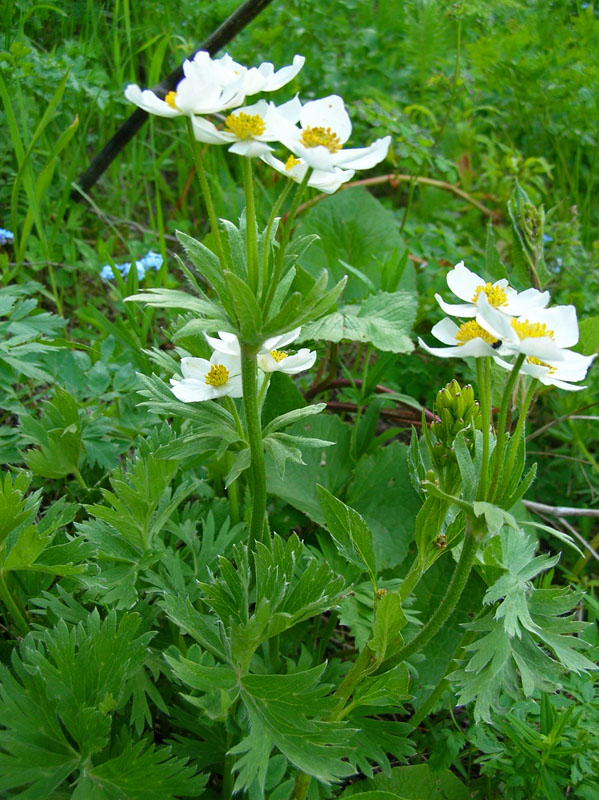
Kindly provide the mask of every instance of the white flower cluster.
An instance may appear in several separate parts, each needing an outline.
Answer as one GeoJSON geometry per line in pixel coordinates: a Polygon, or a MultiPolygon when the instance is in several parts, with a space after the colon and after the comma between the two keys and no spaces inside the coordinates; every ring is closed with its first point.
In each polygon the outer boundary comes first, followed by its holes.
{"type": "Polygon", "coordinates": [[[153,92],[132,84],[125,91],[126,98],[148,112],[164,117],[187,116],[191,119],[195,139],[210,144],[228,144],[230,151],[246,157],[259,157],[273,168],[296,182],[302,182],[309,167],[313,170],[307,185],[326,193],[332,193],[352,178],[356,169],[369,169],[386,157],[391,137],[380,138],[367,148],[343,149],[352,131],[351,122],[341,97],[334,95],[302,104],[297,97],[277,107],[274,103],[260,100],[253,105],[243,106],[246,97],[262,92],[273,92],[292,80],[303,66],[305,59],[296,54],[292,64],[276,71],[270,62],[250,69],[237,63],[228,55],[213,60],[207,52],[199,51],[192,61],[186,60],[183,65],[184,76],[175,89],[162,100],[153,92]],[[275,157],[268,142],[280,142],[291,152],[285,163],[275,157]],[[224,127],[218,127],[204,116],[233,109],[225,118],[224,127]]]}
{"type": "Polygon", "coordinates": [[[523,355],[525,359],[521,367],[521,372],[532,376],[542,383],[573,391],[586,388],[572,383],[583,380],[595,356],[585,356],[567,349],[577,343],[579,336],[576,310],[573,305],[548,307],[550,295],[532,288],[520,293],[510,287],[506,278],[491,284],[467,268],[461,261],[448,273],[447,282],[450,289],[463,303],[448,304],[437,294],[436,299],[447,314],[468,319],[459,326],[447,317],[435,325],[431,332],[440,341],[449,346],[441,348],[428,346],[419,338],[420,345],[433,355],[444,357],[476,357],[491,356],[497,364],[509,371],[515,365],[503,357],[523,355]]]}
{"type": "MultiPolygon", "coordinates": [[[[235,334],[220,331],[217,338],[206,336],[207,341],[214,350],[209,360],[192,357],[184,357],[181,361],[182,380],[171,379],[171,390],[180,401],[187,402],[196,402],[214,399],[225,396],[242,397],[241,368],[241,355],[239,342],[235,334]]],[[[299,337],[302,328],[297,328],[287,333],[266,340],[261,347],[257,357],[258,366],[265,374],[277,371],[292,375],[312,367],[316,358],[316,352],[303,348],[293,355],[281,349],[299,337]]]]}

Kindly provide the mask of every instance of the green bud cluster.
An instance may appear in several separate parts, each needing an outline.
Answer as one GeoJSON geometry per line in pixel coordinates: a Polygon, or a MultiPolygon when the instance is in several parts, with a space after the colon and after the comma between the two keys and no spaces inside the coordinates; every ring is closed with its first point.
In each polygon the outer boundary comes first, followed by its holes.
{"type": "MultiPolygon", "coordinates": [[[[452,446],[456,436],[459,432],[482,428],[482,419],[478,402],[474,397],[474,392],[471,385],[462,386],[454,379],[438,392],[434,405],[435,421],[431,423],[430,429],[437,440],[433,447],[433,455],[438,467],[443,467],[454,461],[454,456],[452,446]]],[[[466,439],[469,445],[473,445],[473,436],[467,434],[466,439]]]]}

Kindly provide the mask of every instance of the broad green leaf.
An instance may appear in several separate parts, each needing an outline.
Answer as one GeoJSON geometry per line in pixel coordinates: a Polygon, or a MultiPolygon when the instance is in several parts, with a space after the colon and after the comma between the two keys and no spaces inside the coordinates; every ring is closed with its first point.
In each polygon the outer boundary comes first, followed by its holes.
{"type": "Polygon", "coordinates": [[[388,792],[395,796],[409,800],[431,800],[438,797],[444,800],[470,800],[470,793],[467,787],[448,769],[434,770],[427,763],[412,766],[396,767],[392,769],[389,776],[380,774],[370,779],[356,782],[346,789],[341,796],[343,799],[356,796],[361,797],[365,792],[374,791],[388,792]]]}
{"type": "Polygon", "coordinates": [[[375,616],[372,635],[368,645],[375,653],[379,663],[397,651],[404,643],[400,632],[406,624],[407,620],[403,611],[400,596],[395,592],[386,592],[378,601],[375,607],[375,616]]]}
{"type": "Polygon", "coordinates": [[[311,405],[294,409],[279,416],[268,423],[263,430],[263,436],[265,437],[274,432],[282,429],[293,423],[298,422],[310,416],[321,413],[326,407],[326,403],[318,403],[311,405]]]}
{"type": "Polygon", "coordinates": [[[302,329],[301,340],[325,340],[335,342],[346,340],[372,343],[379,350],[396,353],[404,353],[413,351],[413,344],[409,337],[415,318],[417,303],[416,295],[403,291],[399,291],[392,294],[382,293],[370,296],[358,306],[345,306],[340,310],[307,325],[302,329]]]}
{"type": "MultiPolygon", "coordinates": [[[[377,563],[383,568],[392,568],[401,563],[406,556],[413,541],[416,516],[422,502],[412,487],[406,460],[408,449],[405,445],[394,442],[388,446],[378,450],[375,454],[361,458],[354,470],[353,477],[348,488],[346,500],[348,504],[363,516],[373,534],[373,545],[377,563]]],[[[330,490],[334,492],[334,487],[328,486],[330,490]]]]}
{"type": "Polygon", "coordinates": [[[325,519],[327,527],[341,555],[357,566],[361,567],[369,573],[374,588],[376,591],[377,569],[372,541],[372,534],[365,521],[360,514],[335,497],[327,490],[323,486],[317,485],[317,494],[325,519]]]}
{"type": "Polygon", "coordinates": [[[355,272],[349,279],[345,294],[346,300],[363,300],[369,292],[363,279],[353,276],[359,273],[380,289],[382,280],[383,265],[390,252],[404,250],[397,222],[393,216],[374,196],[360,188],[353,188],[336,194],[319,203],[303,216],[298,227],[298,235],[316,234],[320,237],[302,257],[302,266],[313,274],[326,265],[333,281],[337,281],[346,273],[342,261],[351,265],[355,272]]]}

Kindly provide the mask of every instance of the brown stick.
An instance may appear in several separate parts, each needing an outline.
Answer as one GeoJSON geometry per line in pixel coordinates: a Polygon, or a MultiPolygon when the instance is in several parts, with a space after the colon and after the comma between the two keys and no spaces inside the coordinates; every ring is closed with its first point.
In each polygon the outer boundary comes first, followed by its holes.
{"type": "MultiPolygon", "coordinates": [[[[413,181],[418,184],[429,185],[449,192],[465,200],[491,219],[495,219],[501,214],[496,210],[490,209],[463,190],[453,184],[435,179],[398,173],[364,179],[344,184],[340,190],[346,190],[358,186],[372,186],[388,183],[393,187],[397,187],[400,183],[413,181]]],[[[298,214],[306,210],[327,196],[326,194],[321,194],[298,207],[298,214]]]]}
{"type": "MultiPolygon", "coordinates": [[[[85,196],[112,162],[145,123],[149,115],[147,111],[137,108],[121,126],[103,148],[92,160],[89,166],[76,180],[71,195],[72,200],[85,201],[85,196]]],[[[198,51],[207,51],[213,55],[229,42],[255,18],[273,0],[245,0],[212,34],[208,36],[189,58],[193,58],[198,51]]],[[[162,96],[175,89],[177,84],[183,77],[182,64],[151,90],[162,96]]]]}

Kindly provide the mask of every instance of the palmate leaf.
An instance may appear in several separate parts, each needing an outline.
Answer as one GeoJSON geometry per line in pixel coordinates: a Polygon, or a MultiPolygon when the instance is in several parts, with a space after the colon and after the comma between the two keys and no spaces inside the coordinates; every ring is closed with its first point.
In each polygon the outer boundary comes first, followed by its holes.
{"type": "Polygon", "coordinates": [[[195,773],[195,768],[187,765],[187,759],[171,757],[171,747],[161,747],[155,748],[148,742],[140,741],[135,743],[128,742],[119,748],[119,755],[94,767],[86,769],[82,775],[72,796],[72,800],[174,800],[179,797],[197,797],[202,793],[208,778],[195,773]]]}
{"type": "Polygon", "coordinates": [[[277,747],[296,768],[326,783],[338,780],[351,774],[355,770],[344,760],[352,751],[350,740],[356,732],[344,722],[327,722],[322,719],[330,712],[335,701],[326,697],[330,687],[320,682],[326,665],[286,675],[247,675],[241,678],[241,697],[247,710],[250,723],[250,734],[230,751],[241,756],[234,767],[239,772],[234,791],[243,790],[257,777],[263,789],[268,757],[273,746],[277,747]]]}
{"type": "Polygon", "coordinates": [[[44,800],[62,787],[69,775],[78,782],[74,797],[113,800],[138,800],[142,798],[171,798],[175,794],[194,795],[202,789],[203,781],[192,778],[191,770],[179,759],[171,759],[168,748],[156,749],[144,742],[120,741],[109,747],[113,712],[121,710],[129,695],[128,683],[141,669],[147,657],[147,645],[153,633],[137,634],[141,620],[138,614],[125,614],[118,620],[113,610],[103,622],[95,610],[78,626],[68,626],[62,621],[53,629],[27,636],[12,658],[12,670],[0,666],[0,792],[22,790],[17,796],[34,800],[44,800]]]}
{"type": "Polygon", "coordinates": [[[307,619],[336,606],[340,599],[345,583],[343,578],[332,571],[325,562],[312,557],[294,533],[286,542],[274,534],[269,547],[257,542],[254,558],[255,596],[250,600],[249,588],[252,577],[247,548],[239,546],[234,548],[235,564],[224,558],[219,560],[220,576],[208,582],[199,583],[205,601],[219,617],[225,629],[230,631],[231,653],[232,660],[245,671],[255,650],[261,643],[307,619]]]}
{"type": "Polygon", "coordinates": [[[457,685],[461,704],[475,701],[474,718],[490,721],[492,707],[497,706],[502,694],[517,695],[520,685],[525,696],[531,696],[534,690],[554,691],[563,675],[571,671],[580,672],[596,669],[595,665],[579,651],[591,646],[576,635],[588,625],[565,615],[580,601],[581,594],[567,589],[535,589],[531,582],[532,578],[555,564],[557,559],[546,556],[535,557],[535,543],[512,528],[505,528],[485,552],[485,562],[493,561],[505,571],[487,591],[483,602],[494,607],[484,616],[465,627],[479,635],[466,649],[469,656],[460,669],[449,676],[457,685]]]}

